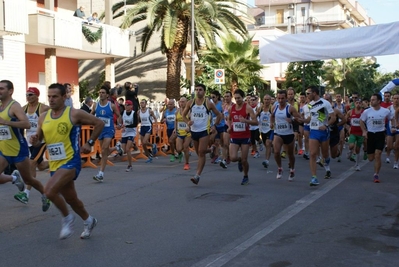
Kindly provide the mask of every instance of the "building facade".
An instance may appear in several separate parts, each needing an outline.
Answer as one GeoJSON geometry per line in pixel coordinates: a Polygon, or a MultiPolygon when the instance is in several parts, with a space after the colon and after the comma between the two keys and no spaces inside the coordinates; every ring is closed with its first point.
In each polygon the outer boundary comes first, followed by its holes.
{"type": "MultiPolygon", "coordinates": [[[[283,33],[286,34],[303,34],[317,31],[334,30],[338,30],[355,27],[374,25],[375,23],[367,14],[364,8],[356,0],[260,0],[255,0],[255,7],[249,11],[255,19],[256,23],[249,26],[249,31],[255,35],[254,44],[256,45],[259,40],[259,36],[263,34],[274,35],[283,33]]],[[[277,64],[268,64],[266,69],[263,73],[263,79],[270,81],[271,90],[276,90],[281,87],[281,83],[285,81],[284,76],[285,70],[288,64],[286,63],[279,63],[277,64]]]]}

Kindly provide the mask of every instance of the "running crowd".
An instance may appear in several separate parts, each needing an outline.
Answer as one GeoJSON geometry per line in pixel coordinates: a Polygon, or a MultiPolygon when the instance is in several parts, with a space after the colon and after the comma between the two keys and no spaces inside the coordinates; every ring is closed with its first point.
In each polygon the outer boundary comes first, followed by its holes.
{"type": "MultiPolygon", "coordinates": [[[[362,158],[374,162],[373,181],[378,184],[382,153],[386,147],[386,162],[390,164],[390,153],[394,150],[394,168],[398,169],[399,145],[397,130],[399,110],[399,93],[394,94],[391,101],[391,92],[384,92],[384,101],[380,94],[373,94],[370,99],[360,99],[357,93],[352,94],[352,103],[336,93],[334,102],[330,94],[325,94],[321,98],[318,86],[310,86],[296,101],[294,88],[278,91],[275,98],[269,95],[263,96],[263,103],[254,95],[245,96],[244,91],[237,89],[232,93],[228,91],[222,96],[218,90],[210,92],[210,98],[206,97],[206,87],[199,83],[195,88],[195,97],[191,101],[182,96],[177,103],[173,100],[167,100],[159,121],[166,124],[171,162],[184,160],[184,170],[190,170],[190,147],[193,146],[198,157],[196,169],[191,181],[198,186],[206,161],[206,154],[210,153],[211,161],[226,169],[231,162],[237,162],[239,172],[243,172],[241,186],[249,183],[249,169],[248,158],[250,154],[255,158],[260,158],[260,152],[265,151],[265,158],[261,164],[267,169],[272,152],[278,168],[276,179],[283,178],[282,158],[288,157],[289,165],[288,182],[295,179],[295,154],[301,155],[309,161],[311,173],[310,186],[318,186],[317,164],[325,168],[325,179],[331,178],[330,161],[335,158],[340,162],[345,140],[349,143],[348,159],[355,162],[355,170],[360,171],[359,163],[362,158]],[[364,156],[360,155],[363,146],[364,156]]],[[[68,205],[84,220],[84,229],[80,237],[84,239],[89,238],[98,220],[90,215],[77,195],[74,182],[79,175],[81,168],[80,153],[90,153],[95,142],[99,140],[101,148],[101,168],[93,179],[102,183],[108,156],[115,150],[120,155],[126,153],[128,161],[127,172],[132,170],[132,150],[136,150],[135,138],[139,129],[139,139],[148,163],[152,163],[159,149],[150,140],[153,125],[158,119],[146,100],[138,100],[138,86],[128,82],[124,85],[126,99],[123,106],[117,99],[118,89],[105,84],[100,88],[98,102],[87,97],[80,110],[68,106],[68,88],[57,83],[48,86],[48,106],[38,102],[40,91],[33,86],[26,90],[27,104],[23,107],[11,97],[15,89],[11,81],[1,80],[0,85],[0,173],[0,184],[10,182],[17,185],[19,192],[13,197],[24,204],[28,203],[31,186],[42,194],[42,210],[47,212],[52,202],[62,214],[62,226],[59,239],[65,239],[72,235],[75,217],[69,210],[68,205]],[[80,125],[92,125],[93,129],[87,142],[80,147],[80,125]],[[50,168],[50,178],[44,186],[36,178],[36,169],[42,170],[50,168]],[[115,135],[115,129],[121,130],[122,138],[110,149],[110,144],[115,135]],[[10,175],[3,173],[10,164],[16,168],[10,175]],[[48,162],[42,159],[47,150],[48,162]],[[24,168],[28,163],[31,168],[24,168]]]]}

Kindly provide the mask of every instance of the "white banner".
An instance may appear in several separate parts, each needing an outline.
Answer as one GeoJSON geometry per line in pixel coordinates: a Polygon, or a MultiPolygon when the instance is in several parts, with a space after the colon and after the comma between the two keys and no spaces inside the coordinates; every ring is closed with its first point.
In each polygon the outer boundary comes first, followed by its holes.
{"type": "Polygon", "coordinates": [[[283,62],[306,61],[328,59],[386,55],[399,54],[399,21],[394,23],[374,25],[333,31],[324,31],[311,33],[295,34],[289,34],[281,36],[263,36],[259,38],[260,58],[262,64],[266,64],[283,62]]]}

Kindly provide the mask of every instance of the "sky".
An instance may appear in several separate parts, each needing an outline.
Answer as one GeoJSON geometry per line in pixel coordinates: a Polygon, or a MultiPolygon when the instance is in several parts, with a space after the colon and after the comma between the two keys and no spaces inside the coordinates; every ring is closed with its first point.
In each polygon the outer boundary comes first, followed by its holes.
{"type": "MultiPolygon", "coordinates": [[[[399,17],[397,12],[397,8],[399,5],[399,0],[357,0],[360,5],[365,9],[369,17],[373,19],[376,24],[390,23],[392,22],[399,21],[399,17]]],[[[395,70],[399,70],[399,55],[380,56],[377,56],[377,62],[380,66],[379,70],[381,73],[394,72],[395,70]]],[[[248,5],[254,6],[255,0],[248,0],[248,5]]]]}

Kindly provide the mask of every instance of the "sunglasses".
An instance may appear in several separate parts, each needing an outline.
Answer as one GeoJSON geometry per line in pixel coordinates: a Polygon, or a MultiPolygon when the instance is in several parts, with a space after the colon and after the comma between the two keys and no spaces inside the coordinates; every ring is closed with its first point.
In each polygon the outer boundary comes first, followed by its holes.
{"type": "Polygon", "coordinates": [[[27,98],[28,97],[35,95],[36,94],[26,94],[27,98]]]}

